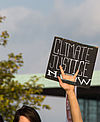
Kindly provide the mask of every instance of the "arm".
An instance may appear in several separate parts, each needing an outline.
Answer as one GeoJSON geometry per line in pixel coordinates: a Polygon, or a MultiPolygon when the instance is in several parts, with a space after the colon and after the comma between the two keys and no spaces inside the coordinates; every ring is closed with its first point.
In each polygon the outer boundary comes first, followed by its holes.
{"type": "MultiPolygon", "coordinates": [[[[72,85],[67,84],[62,82],[61,78],[58,76],[60,86],[64,89],[65,89],[66,92],[68,96],[68,98],[70,105],[72,118],[73,122],[83,122],[81,114],[79,105],[74,91],[74,86],[72,85]]],[[[61,66],[60,67],[60,68],[63,79],[67,79],[68,80],[76,82],[75,81],[76,77],[79,71],[76,72],[74,76],[66,75],[65,75],[63,70],[61,66]]]]}

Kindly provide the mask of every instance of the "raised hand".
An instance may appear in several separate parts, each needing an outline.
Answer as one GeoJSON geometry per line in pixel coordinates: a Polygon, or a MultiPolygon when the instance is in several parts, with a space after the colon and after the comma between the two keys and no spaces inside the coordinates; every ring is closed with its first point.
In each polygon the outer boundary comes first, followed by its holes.
{"type": "MultiPolygon", "coordinates": [[[[62,67],[60,65],[61,75],[62,73],[62,78],[67,80],[75,82],[76,77],[78,74],[79,70],[77,70],[77,72],[73,75],[75,76],[70,75],[66,75],[64,72],[62,67]]],[[[66,90],[66,92],[70,90],[74,90],[74,85],[66,84],[68,83],[63,83],[60,77],[58,76],[60,86],[64,89],[66,90]]]]}
{"type": "MultiPolygon", "coordinates": [[[[64,89],[65,89],[66,92],[68,96],[68,98],[70,105],[71,110],[72,120],[74,122],[83,122],[81,114],[79,105],[76,97],[74,89],[74,85],[66,84],[68,83],[63,83],[60,77],[58,76],[60,86],[64,89]]],[[[67,80],[75,82],[76,77],[78,74],[79,70],[78,69],[74,76],[64,74],[63,68],[60,66],[61,74],[62,74],[62,78],[67,80]]]]}

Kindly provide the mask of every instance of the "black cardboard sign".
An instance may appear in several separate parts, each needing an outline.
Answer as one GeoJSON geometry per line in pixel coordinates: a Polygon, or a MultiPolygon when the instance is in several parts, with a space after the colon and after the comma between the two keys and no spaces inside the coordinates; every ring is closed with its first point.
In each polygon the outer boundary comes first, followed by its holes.
{"type": "Polygon", "coordinates": [[[45,77],[46,78],[53,80],[58,81],[57,75],[58,76],[62,75],[61,74],[59,67],[60,65],[62,66],[65,73],[69,74],[74,75],[78,68],[79,70],[79,72],[76,79],[76,82],[71,82],[63,80],[64,82],[73,84],[74,85],[80,86],[89,87],[91,82],[93,72],[96,58],[97,54],[98,48],[93,46],[88,45],[75,42],[75,41],[64,39],[59,37],[55,37],[54,40],[50,56],[46,72],[45,77]]]}

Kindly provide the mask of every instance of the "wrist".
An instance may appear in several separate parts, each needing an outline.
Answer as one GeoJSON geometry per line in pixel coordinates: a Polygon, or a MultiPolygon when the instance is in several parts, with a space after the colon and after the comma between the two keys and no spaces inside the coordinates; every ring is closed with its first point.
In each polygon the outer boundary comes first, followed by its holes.
{"type": "Polygon", "coordinates": [[[73,90],[67,90],[66,93],[68,96],[71,95],[75,94],[75,91],[73,90]]]}

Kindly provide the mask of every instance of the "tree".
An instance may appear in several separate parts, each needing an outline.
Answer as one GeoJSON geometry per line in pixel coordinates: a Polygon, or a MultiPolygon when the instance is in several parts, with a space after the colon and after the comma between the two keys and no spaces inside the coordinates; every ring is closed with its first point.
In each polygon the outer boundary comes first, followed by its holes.
{"type": "MultiPolygon", "coordinates": [[[[30,80],[23,84],[19,83],[19,82],[14,80],[14,74],[17,73],[19,68],[23,66],[23,60],[22,53],[18,54],[19,55],[14,55],[14,53],[10,53],[9,55],[8,53],[8,60],[6,60],[0,61],[0,112],[6,121],[12,122],[13,120],[16,109],[18,108],[20,104],[26,104],[31,106],[37,109],[44,108],[49,109],[51,108],[47,105],[43,105],[42,103],[45,98],[46,97],[41,95],[43,85],[41,84],[37,85],[36,83],[40,78],[41,77],[34,76],[30,78],[30,80]],[[36,95],[37,94],[39,95],[36,95]]],[[[7,31],[3,31],[0,36],[0,45],[5,47],[6,46],[8,41],[9,35],[7,31]]],[[[0,24],[6,18],[4,17],[0,17],[0,24]]]]}

